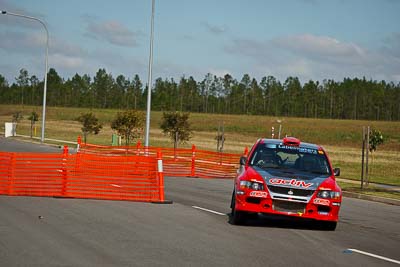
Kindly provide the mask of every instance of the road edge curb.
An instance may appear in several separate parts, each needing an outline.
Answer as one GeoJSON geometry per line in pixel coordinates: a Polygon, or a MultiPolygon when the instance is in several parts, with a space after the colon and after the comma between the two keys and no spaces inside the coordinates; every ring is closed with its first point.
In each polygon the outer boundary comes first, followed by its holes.
{"type": "Polygon", "coordinates": [[[346,191],[342,191],[342,195],[345,197],[355,198],[360,199],[366,200],[383,203],[393,205],[400,206],[400,200],[393,199],[389,198],[374,196],[352,192],[346,191]]]}

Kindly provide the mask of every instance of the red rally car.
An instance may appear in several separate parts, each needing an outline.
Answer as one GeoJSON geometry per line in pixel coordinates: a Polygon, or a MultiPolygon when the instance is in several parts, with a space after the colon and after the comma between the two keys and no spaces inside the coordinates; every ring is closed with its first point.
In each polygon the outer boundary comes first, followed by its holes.
{"type": "Polygon", "coordinates": [[[235,181],[231,204],[231,220],[233,224],[243,224],[249,214],[258,214],[256,213],[283,215],[318,220],[326,230],[335,230],[342,199],[341,189],[336,182],[335,177],[340,175],[340,168],[333,169],[326,153],[322,147],[314,144],[305,143],[293,137],[287,137],[282,140],[272,139],[259,139],[252,148],[248,157],[243,156],[240,160],[240,168],[235,181]]]}

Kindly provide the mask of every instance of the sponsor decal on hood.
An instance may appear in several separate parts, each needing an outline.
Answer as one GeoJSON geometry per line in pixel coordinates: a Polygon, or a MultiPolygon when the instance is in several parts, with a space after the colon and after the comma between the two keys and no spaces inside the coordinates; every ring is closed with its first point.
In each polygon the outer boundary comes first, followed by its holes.
{"type": "Polygon", "coordinates": [[[302,188],[307,189],[311,187],[314,183],[301,180],[293,179],[275,178],[269,178],[267,182],[268,184],[275,185],[289,185],[296,188],[302,188]]]}

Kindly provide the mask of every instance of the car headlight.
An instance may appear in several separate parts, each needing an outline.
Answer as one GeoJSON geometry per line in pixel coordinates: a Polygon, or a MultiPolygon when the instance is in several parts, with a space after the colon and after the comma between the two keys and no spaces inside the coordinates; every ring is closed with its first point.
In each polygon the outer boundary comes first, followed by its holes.
{"type": "Polygon", "coordinates": [[[251,181],[242,180],[244,181],[240,181],[240,189],[250,189],[258,191],[264,189],[263,183],[259,182],[251,181]]]}
{"type": "Polygon", "coordinates": [[[339,199],[341,194],[341,193],[337,191],[327,190],[321,190],[317,192],[317,197],[325,199],[339,199]]]}

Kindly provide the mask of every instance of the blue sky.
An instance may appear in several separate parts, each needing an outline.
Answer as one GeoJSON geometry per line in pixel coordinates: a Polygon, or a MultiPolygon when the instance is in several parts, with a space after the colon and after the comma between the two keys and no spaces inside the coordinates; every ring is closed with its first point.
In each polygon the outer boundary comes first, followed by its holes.
{"type": "MultiPolygon", "coordinates": [[[[345,77],[353,77],[400,82],[400,0],[248,0],[156,0],[153,77],[175,78],[192,75],[199,81],[209,72],[218,76],[228,73],[240,80],[245,73],[259,80],[264,76],[273,75],[283,82],[288,76],[298,76],[301,81],[330,79],[341,80],[345,77]]],[[[138,73],[143,81],[147,81],[150,31],[151,0],[80,1],[42,0],[0,0],[0,9],[36,17],[45,21],[50,33],[49,66],[55,68],[61,77],[67,79],[76,74],[88,74],[93,77],[99,68],[104,68],[115,76],[122,74],[129,78],[138,73]]],[[[43,78],[45,37],[43,28],[39,23],[6,15],[0,15],[0,73],[12,84],[23,67],[31,74],[43,78]]]]}

